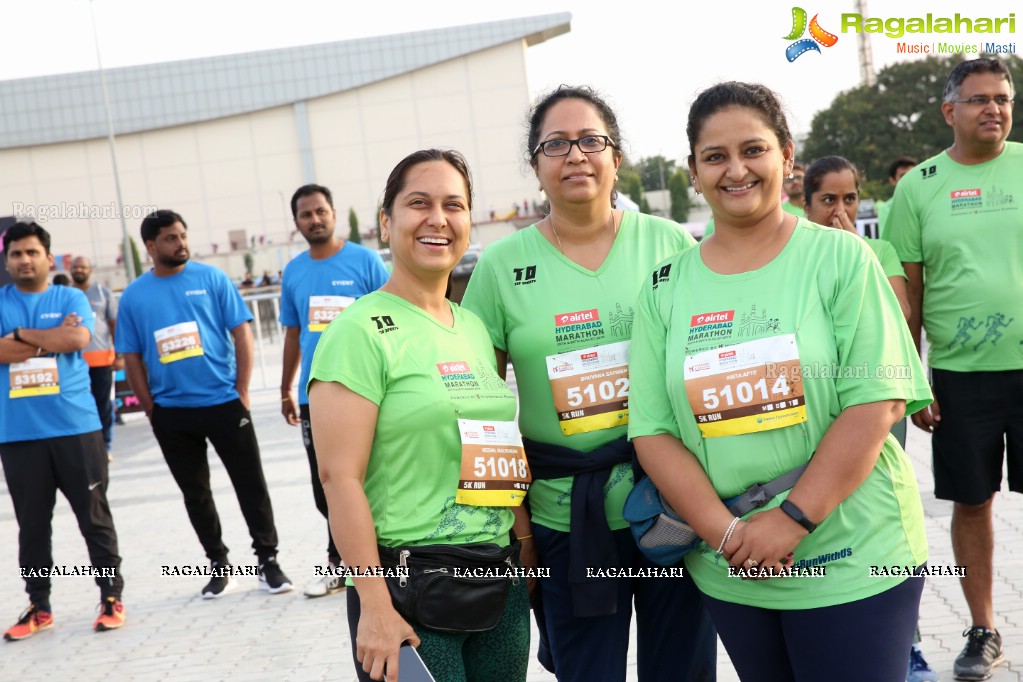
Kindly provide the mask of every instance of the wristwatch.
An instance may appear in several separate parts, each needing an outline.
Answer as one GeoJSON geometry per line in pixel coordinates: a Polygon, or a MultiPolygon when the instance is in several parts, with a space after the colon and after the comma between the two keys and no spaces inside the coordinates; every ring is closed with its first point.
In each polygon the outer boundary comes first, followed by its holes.
{"type": "Polygon", "coordinates": [[[780,505],[781,510],[785,513],[797,523],[807,530],[808,533],[812,533],[818,525],[809,520],[798,506],[786,499],[780,505]]]}
{"type": "Polygon", "coordinates": [[[13,339],[17,341],[22,341],[20,334],[21,327],[14,327],[13,332],[13,339]]]}

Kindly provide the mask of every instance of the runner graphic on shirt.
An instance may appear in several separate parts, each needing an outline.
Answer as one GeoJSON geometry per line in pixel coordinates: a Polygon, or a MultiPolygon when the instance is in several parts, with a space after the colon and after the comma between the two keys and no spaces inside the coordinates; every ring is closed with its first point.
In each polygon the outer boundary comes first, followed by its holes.
{"type": "Polygon", "coordinates": [[[988,316],[987,323],[987,330],[985,336],[979,343],[974,346],[975,351],[989,339],[993,337],[992,346],[1004,335],[997,329],[1001,327],[1007,328],[1015,319],[1010,317],[1006,323],[1004,314],[999,312],[988,316]]]}
{"type": "Polygon", "coordinates": [[[956,335],[946,348],[950,351],[956,343],[960,343],[962,348],[965,348],[967,342],[972,338],[971,331],[978,329],[983,326],[980,322],[975,324],[976,318],[973,316],[968,318],[964,317],[960,317],[956,335]]]}

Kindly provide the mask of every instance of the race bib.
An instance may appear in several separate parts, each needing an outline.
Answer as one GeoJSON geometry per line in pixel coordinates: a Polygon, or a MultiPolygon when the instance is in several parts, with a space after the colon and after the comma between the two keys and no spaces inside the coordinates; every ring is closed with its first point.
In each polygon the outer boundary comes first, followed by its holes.
{"type": "Polygon", "coordinates": [[[555,407],[563,435],[583,433],[626,425],[628,421],[629,376],[628,365],[630,341],[622,341],[546,357],[548,373],[555,407]]]}
{"type": "Polygon", "coordinates": [[[529,488],[532,479],[516,422],[467,420],[459,419],[458,423],[462,445],[462,455],[460,477],[456,498],[457,503],[476,506],[517,506],[521,504],[529,488]]]}
{"type": "Polygon", "coordinates": [[[685,358],[684,379],[686,395],[702,434],[706,438],[738,435],[787,427],[807,420],[800,362],[794,334],[786,334],[709,350],[685,358]]]}
{"type": "Polygon", "coordinates": [[[154,334],[161,364],[167,364],[191,357],[202,356],[204,353],[198,328],[196,321],[191,321],[156,330],[154,334]]]}
{"type": "Polygon", "coordinates": [[[345,296],[309,296],[308,331],[313,332],[321,332],[325,330],[328,324],[348,306],[354,302],[356,298],[345,296]]]}
{"type": "Polygon", "coordinates": [[[57,365],[57,359],[53,357],[36,357],[20,363],[11,363],[9,371],[10,381],[9,395],[10,399],[47,395],[60,394],[59,377],[57,365]]]}

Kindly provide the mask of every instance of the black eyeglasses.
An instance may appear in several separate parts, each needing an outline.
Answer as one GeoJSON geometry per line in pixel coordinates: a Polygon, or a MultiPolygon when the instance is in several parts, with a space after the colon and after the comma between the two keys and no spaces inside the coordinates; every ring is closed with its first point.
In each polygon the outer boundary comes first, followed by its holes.
{"type": "Polygon", "coordinates": [[[577,145],[582,152],[588,154],[604,151],[609,146],[614,147],[616,146],[608,136],[600,135],[588,136],[577,139],[550,139],[539,144],[533,151],[531,156],[535,156],[541,150],[546,157],[557,157],[569,155],[572,145],[577,145]]]}
{"type": "Polygon", "coordinates": [[[966,99],[958,99],[953,101],[957,103],[969,104],[974,106],[985,107],[993,101],[999,107],[1005,107],[1013,104],[1013,98],[1002,95],[991,97],[984,95],[977,95],[966,99]]]}

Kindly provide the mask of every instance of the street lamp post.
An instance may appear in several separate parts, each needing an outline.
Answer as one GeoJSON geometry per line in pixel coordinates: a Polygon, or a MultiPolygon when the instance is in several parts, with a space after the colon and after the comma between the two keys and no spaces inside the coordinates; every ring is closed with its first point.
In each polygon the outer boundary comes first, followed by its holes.
{"type": "Polygon", "coordinates": [[[107,135],[112,161],[114,185],[117,200],[118,214],[121,226],[123,246],[122,250],[125,267],[125,271],[129,284],[138,275],[135,271],[127,227],[124,215],[124,204],[121,191],[115,141],[114,131],[104,71],[102,65],[100,48],[93,7],[93,0],[90,0],[89,4],[92,27],[96,49],[97,63],[107,127],[107,135]]]}

